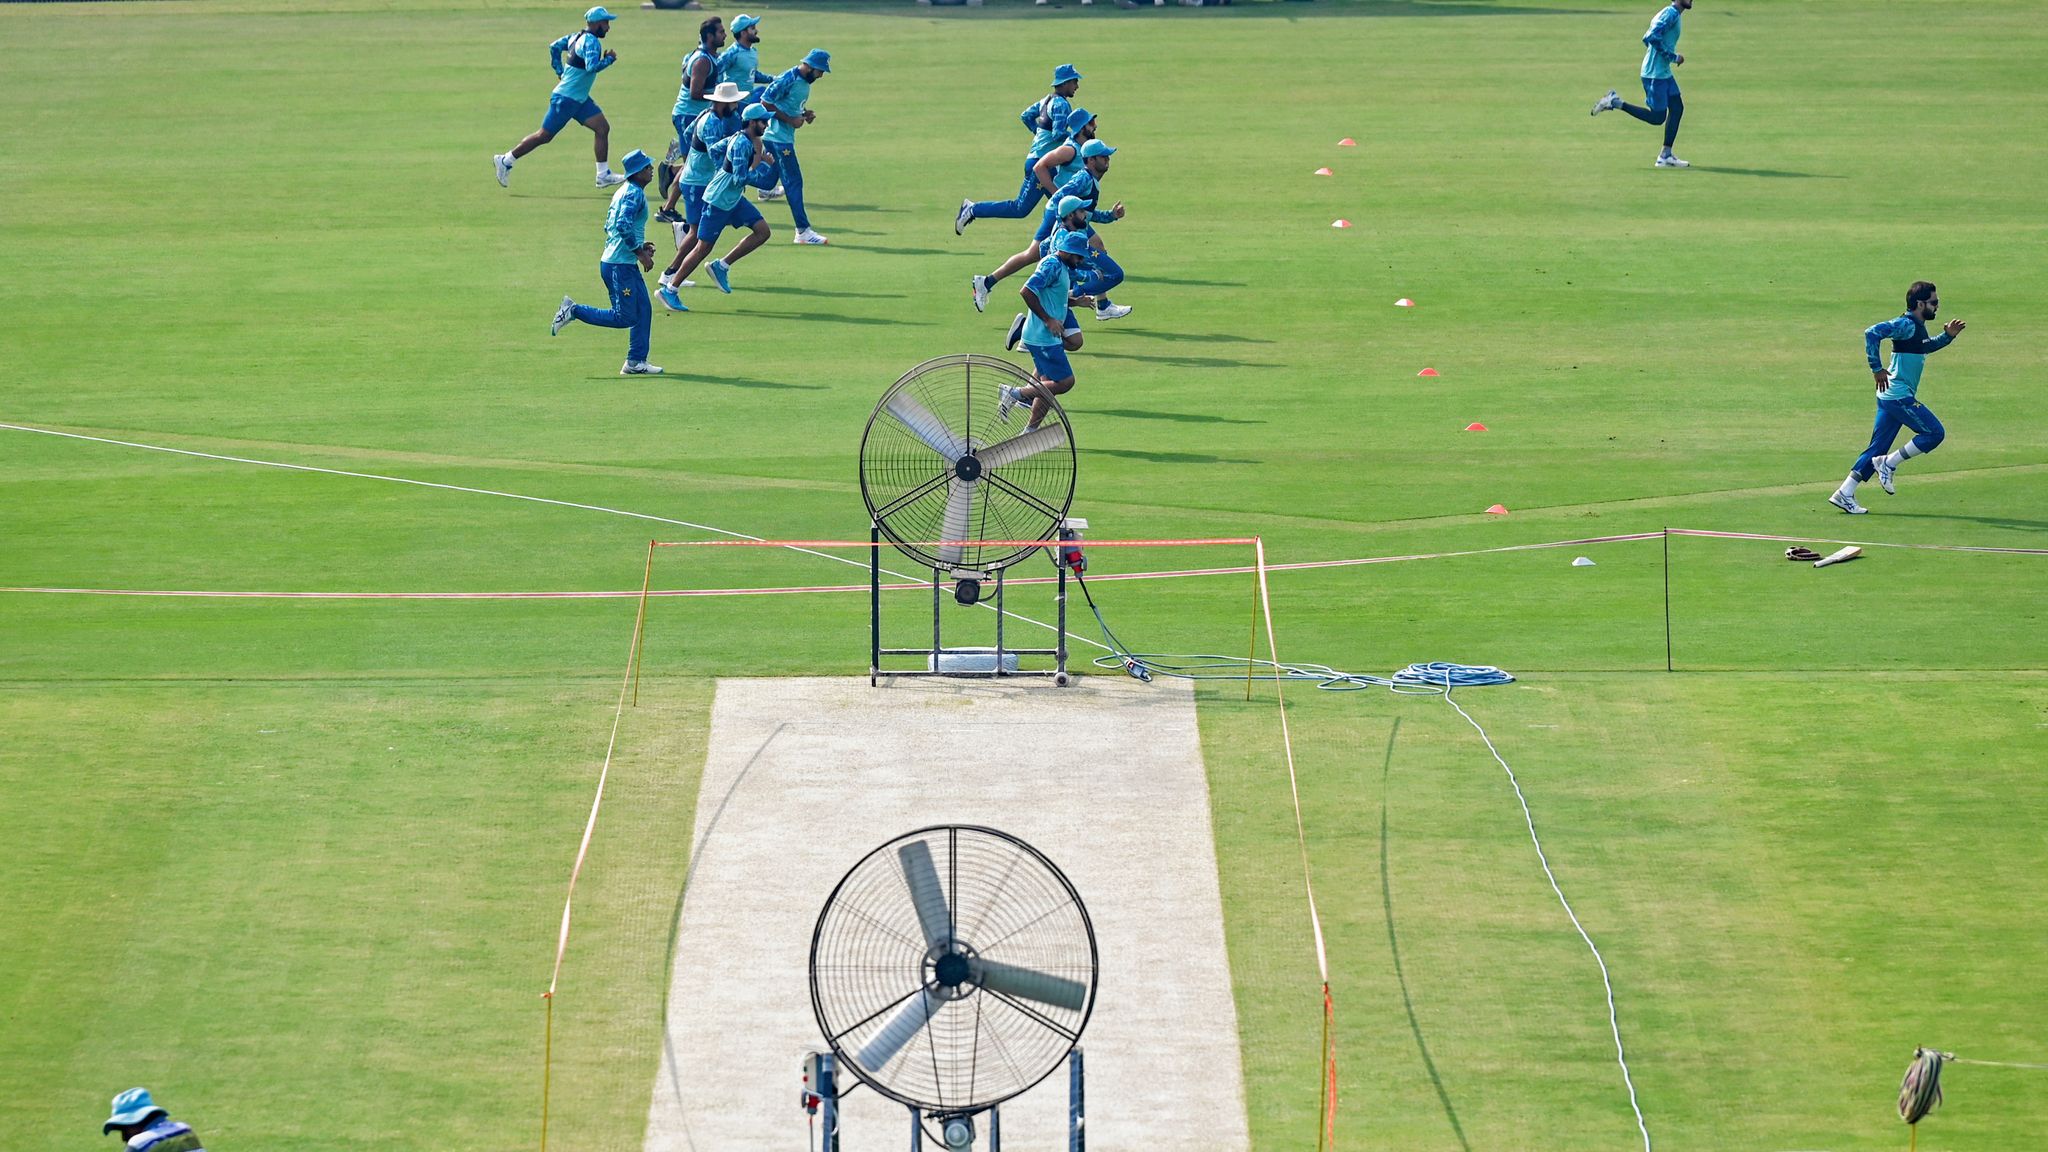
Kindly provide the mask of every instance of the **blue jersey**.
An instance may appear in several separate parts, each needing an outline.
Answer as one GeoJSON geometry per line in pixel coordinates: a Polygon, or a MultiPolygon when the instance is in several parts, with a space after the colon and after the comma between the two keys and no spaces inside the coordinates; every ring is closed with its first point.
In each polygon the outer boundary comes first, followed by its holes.
{"type": "Polygon", "coordinates": [[[740,200],[756,161],[767,156],[766,149],[757,146],[752,138],[743,132],[732,135],[725,145],[717,168],[706,187],[705,204],[721,209],[730,209],[740,200]]]}
{"type": "Polygon", "coordinates": [[[1641,72],[1642,78],[1667,79],[1672,77],[1672,64],[1680,34],[1681,11],[1675,3],[1659,11],[1642,40],[1646,47],[1641,72]]]}
{"type": "Polygon", "coordinates": [[[1026,282],[1026,286],[1038,297],[1041,307],[1052,316],[1059,329],[1049,328],[1035,312],[1028,312],[1021,340],[1023,344],[1044,347],[1057,347],[1063,344],[1064,317],[1069,309],[1068,301],[1071,294],[1071,276],[1067,266],[1057,254],[1044,257],[1026,282]]]}
{"type": "Polygon", "coordinates": [[[1034,137],[1027,154],[1034,161],[1066,141],[1065,123],[1071,112],[1070,100],[1055,93],[1043,98],[1022,112],[1019,117],[1026,127],[1034,132],[1034,137]]]}
{"type": "Polygon", "coordinates": [[[681,64],[681,82],[678,96],[672,116],[688,121],[709,107],[711,103],[706,99],[692,99],[691,94],[691,78],[696,62],[701,59],[709,62],[710,66],[704,85],[704,91],[708,94],[718,83],[720,75],[718,58],[707,52],[700,46],[686,55],[681,64]]]}
{"type": "MultiPolygon", "coordinates": [[[[763,95],[762,102],[773,106],[774,110],[783,115],[800,117],[805,107],[812,84],[803,78],[793,66],[770,83],[763,95]]],[[[793,144],[794,127],[776,118],[771,118],[764,138],[773,143],[793,144]]]]}
{"type": "Polygon", "coordinates": [[[741,129],[742,123],[738,112],[721,118],[714,107],[702,113],[688,127],[687,152],[681,179],[681,183],[697,186],[707,185],[717,171],[724,155],[726,141],[741,129]]]}
{"type": "Polygon", "coordinates": [[[1115,220],[1114,211],[1099,209],[1100,188],[1098,180],[1084,168],[1078,175],[1062,184],[1050,199],[1050,205],[1058,205],[1063,198],[1071,196],[1082,200],[1089,206],[1089,217],[1092,223],[1109,223],[1115,220]]]}
{"type": "Polygon", "coordinates": [[[717,79],[733,83],[744,92],[774,79],[758,70],[758,49],[733,43],[721,52],[717,60],[718,70],[717,79]]]}
{"type": "Polygon", "coordinates": [[[560,78],[551,95],[580,103],[587,100],[596,75],[613,62],[604,58],[602,44],[598,37],[586,30],[560,38],[550,45],[551,64],[560,78]]]}
{"type": "Polygon", "coordinates": [[[1910,314],[1903,315],[1873,326],[1865,331],[1867,363],[1873,372],[1882,369],[1879,357],[1879,342],[1888,339],[1893,343],[1889,385],[1879,398],[1891,400],[1901,400],[1915,398],[1926,356],[1949,345],[1954,337],[1946,332],[1930,337],[1924,323],[1910,314]]]}
{"type": "Polygon", "coordinates": [[[649,209],[641,186],[628,181],[614,193],[605,221],[606,245],[601,256],[601,263],[624,264],[638,262],[638,253],[644,242],[644,229],[649,209]]]}

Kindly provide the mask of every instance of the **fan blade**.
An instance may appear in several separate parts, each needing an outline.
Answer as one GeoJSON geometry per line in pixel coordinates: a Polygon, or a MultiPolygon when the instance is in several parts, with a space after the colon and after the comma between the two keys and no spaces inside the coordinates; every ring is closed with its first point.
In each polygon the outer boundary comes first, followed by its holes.
{"type": "Polygon", "coordinates": [[[914,1038],[943,1004],[921,988],[918,993],[872,1038],[855,1055],[856,1061],[869,1072],[877,1072],[893,1058],[908,1042],[914,1038]]]}
{"type": "Polygon", "coordinates": [[[1030,431],[991,446],[976,454],[984,470],[1000,468],[1066,443],[1066,430],[1064,425],[1056,424],[1030,431]]]}
{"type": "Polygon", "coordinates": [[[946,947],[950,942],[953,934],[952,921],[945,893],[937,874],[929,847],[922,841],[911,841],[898,849],[899,858],[912,900],[929,948],[935,953],[946,947]]]}
{"type": "Polygon", "coordinates": [[[994,961],[977,959],[971,963],[974,979],[984,988],[1011,996],[1057,1007],[1078,1011],[1086,1002],[1087,988],[1083,983],[1017,966],[994,961]]]}
{"type": "Polygon", "coordinates": [[[899,421],[931,449],[942,456],[950,464],[955,462],[965,453],[965,447],[950,431],[944,421],[915,398],[900,392],[889,398],[885,407],[899,421]]]}
{"type": "MultiPolygon", "coordinates": [[[[949,494],[941,525],[942,540],[952,542],[964,541],[969,531],[975,483],[956,478],[949,481],[949,494]]],[[[937,550],[938,559],[950,566],[960,562],[963,549],[958,543],[950,543],[937,550]]]]}

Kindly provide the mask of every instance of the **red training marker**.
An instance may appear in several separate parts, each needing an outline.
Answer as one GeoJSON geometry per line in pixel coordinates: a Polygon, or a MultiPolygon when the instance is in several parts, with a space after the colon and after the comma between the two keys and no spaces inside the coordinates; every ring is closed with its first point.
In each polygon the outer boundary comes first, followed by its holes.
{"type": "Polygon", "coordinates": [[[1510,511],[1500,504],[1496,504],[1486,509],[1486,514],[1504,515],[1510,511]]]}
{"type": "Polygon", "coordinates": [[[1474,431],[1483,432],[1489,429],[1482,423],[1475,422],[1467,425],[1463,430],[1468,431],[1474,431]]]}
{"type": "Polygon", "coordinates": [[[1414,301],[1406,297],[1395,300],[1395,306],[1400,307],[1415,307],[1414,301]]]}
{"type": "Polygon", "coordinates": [[[1354,139],[1346,137],[1338,142],[1338,146],[1347,147],[1355,147],[1356,143],[1354,139]]]}
{"type": "Polygon", "coordinates": [[[1347,229],[1352,227],[1352,223],[1344,219],[1338,219],[1331,224],[1332,228],[1347,229]]]}
{"type": "Polygon", "coordinates": [[[1315,170],[1314,175],[1321,176],[1333,176],[1333,171],[1327,167],[1323,167],[1315,170]]]}
{"type": "Polygon", "coordinates": [[[1430,367],[1426,367],[1417,373],[1418,377],[1437,377],[1441,374],[1435,369],[1430,367]]]}

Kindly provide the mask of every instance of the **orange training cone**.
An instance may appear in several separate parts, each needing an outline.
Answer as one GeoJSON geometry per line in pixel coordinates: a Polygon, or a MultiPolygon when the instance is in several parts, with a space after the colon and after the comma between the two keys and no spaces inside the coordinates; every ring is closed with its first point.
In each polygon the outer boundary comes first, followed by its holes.
{"type": "Polygon", "coordinates": [[[1346,137],[1342,139],[1338,142],[1338,146],[1347,147],[1355,147],[1356,143],[1354,139],[1346,137]]]}
{"type": "Polygon", "coordinates": [[[1426,367],[1417,373],[1418,377],[1437,377],[1440,375],[1438,371],[1431,367],[1426,367]]]}
{"type": "Polygon", "coordinates": [[[1333,221],[1331,227],[1341,229],[1347,229],[1352,227],[1352,223],[1344,218],[1333,221]]]}
{"type": "Polygon", "coordinates": [[[1323,167],[1315,170],[1314,175],[1323,176],[1333,176],[1333,171],[1327,167],[1323,167]]]}
{"type": "Polygon", "coordinates": [[[1411,299],[1403,297],[1395,301],[1395,306],[1407,308],[1416,306],[1411,299]]]}
{"type": "Polygon", "coordinates": [[[1463,430],[1468,431],[1474,431],[1483,432],[1489,429],[1482,423],[1475,422],[1467,425],[1463,430]]]}
{"type": "Polygon", "coordinates": [[[1502,505],[1497,503],[1485,510],[1487,514],[1503,515],[1508,514],[1508,510],[1502,505]]]}

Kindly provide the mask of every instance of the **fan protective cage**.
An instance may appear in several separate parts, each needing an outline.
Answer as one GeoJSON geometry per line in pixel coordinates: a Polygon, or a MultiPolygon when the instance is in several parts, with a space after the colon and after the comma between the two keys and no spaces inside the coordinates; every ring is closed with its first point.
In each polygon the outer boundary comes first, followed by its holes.
{"type": "Polygon", "coordinates": [[[931,1112],[964,1113],[985,1109],[1023,1093],[1059,1068],[1077,1043],[1094,1007],[1099,958],[1091,922],[1076,890],[1056,866],[1026,842],[998,830],[974,825],[939,825],[907,833],[870,852],[845,875],[827,900],[813,934],[809,976],[815,1019],[841,1065],[889,1099],[931,1112]],[[946,988],[938,958],[950,954],[956,976],[963,956],[979,967],[1011,971],[1011,993],[1019,976],[1065,989],[1072,995],[1031,990],[1015,995],[971,983],[946,988]],[[944,907],[921,911],[903,861],[925,855],[945,896],[944,907]],[[863,1061],[891,1030],[925,1017],[922,1027],[874,1067],[863,1061]],[[939,925],[927,931],[924,917],[936,914],[952,939],[933,944],[939,925]]]}
{"type": "Polygon", "coordinates": [[[970,353],[934,358],[918,365],[898,379],[877,403],[864,432],[859,455],[859,480],[866,509],[884,537],[916,562],[939,571],[961,569],[988,573],[1029,556],[1037,547],[970,544],[958,549],[931,548],[930,541],[1052,540],[1070,508],[1075,487],[1076,454],[1066,414],[1053,400],[1040,432],[1024,435],[1029,406],[1018,405],[1007,422],[999,418],[1000,386],[1019,387],[1036,384],[1035,376],[1007,360],[970,353]],[[985,467],[967,484],[956,469],[962,451],[982,458],[985,467]]]}

